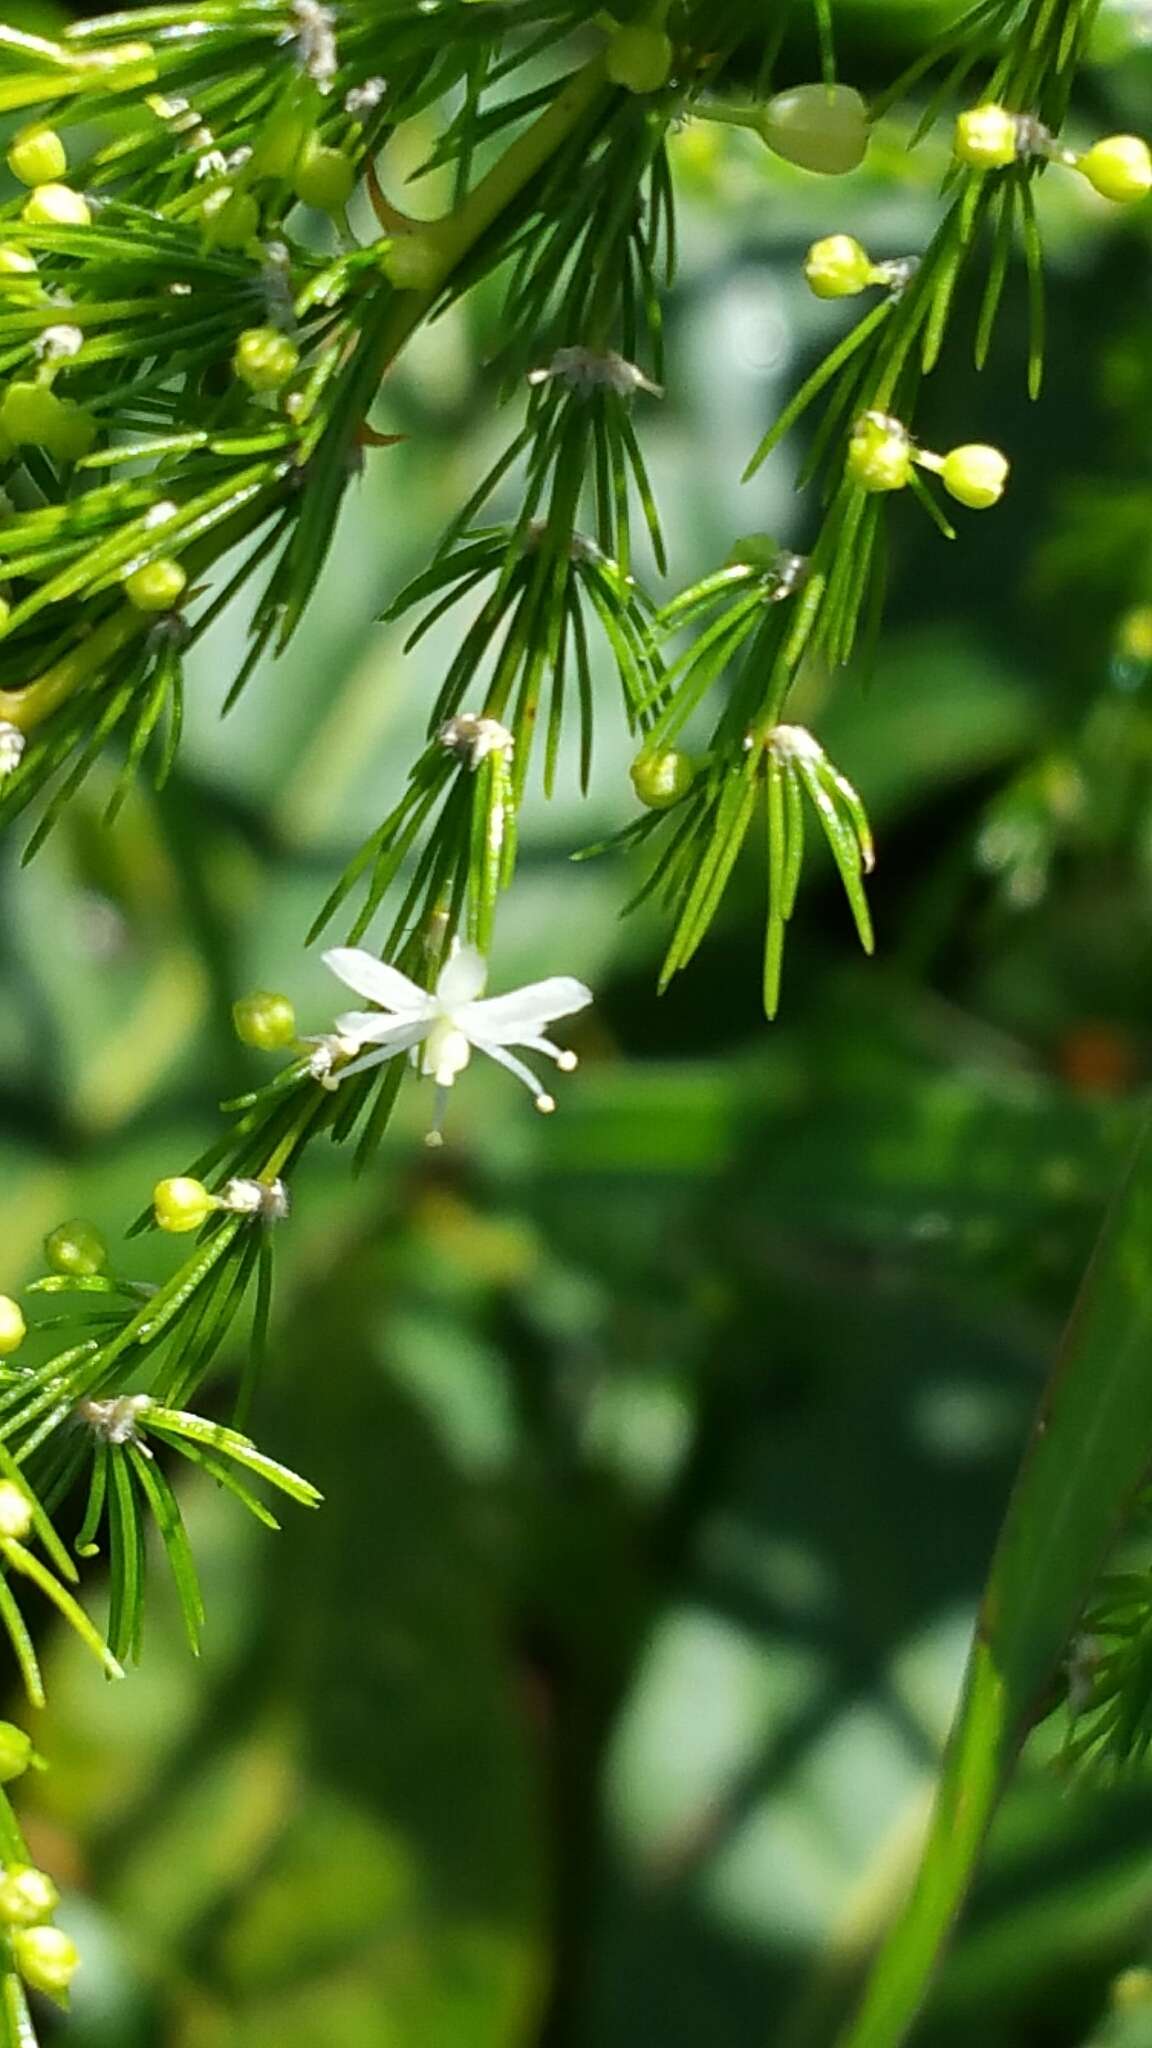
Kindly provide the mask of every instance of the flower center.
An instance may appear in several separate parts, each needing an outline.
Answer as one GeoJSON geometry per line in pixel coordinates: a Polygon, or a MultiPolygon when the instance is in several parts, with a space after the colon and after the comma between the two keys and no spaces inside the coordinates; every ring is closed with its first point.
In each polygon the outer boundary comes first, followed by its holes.
{"type": "Polygon", "coordinates": [[[446,1016],[435,1021],[424,1040],[420,1065],[423,1075],[433,1077],[440,1088],[450,1086],[467,1065],[471,1056],[471,1048],[468,1038],[446,1016]]]}

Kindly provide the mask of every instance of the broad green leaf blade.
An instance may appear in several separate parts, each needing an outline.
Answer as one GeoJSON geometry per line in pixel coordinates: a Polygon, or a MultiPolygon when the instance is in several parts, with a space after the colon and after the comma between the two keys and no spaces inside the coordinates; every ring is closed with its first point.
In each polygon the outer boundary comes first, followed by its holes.
{"type": "Polygon", "coordinates": [[[856,2017],[841,2036],[841,2048],[896,2048],[905,2038],[923,2001],[938,1957],[968,1890],[995,1807],[1113,1540],[1145,1478],[1152,1449],[1152,1127],[1146,1127],[1126,1183],[1115,1201],[1085,1278],[1006,1514],[983,1599],[960,1707],[947,1750],[936,1804],[914,1889],[884,1943],[856,2017]]]}

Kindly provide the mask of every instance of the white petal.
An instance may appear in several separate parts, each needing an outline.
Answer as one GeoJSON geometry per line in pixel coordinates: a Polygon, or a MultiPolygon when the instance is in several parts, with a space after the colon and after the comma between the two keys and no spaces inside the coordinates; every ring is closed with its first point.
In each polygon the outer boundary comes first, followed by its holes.
{"type": "Polygon", "coordinates": [[[409,1031],[414,1023],[420,1022],[422,1031],[432,1028],[427,1016],[415,1017],[411,1013],[393,1014],[375,1011],[342,1013],[335,1021],[335,1029],[339,1036],[352,1042],[354,1048],[372,1044],[386,1044],[391,1042],[397,1034],[409,1031]]]}
{"type": "Polygon", "coordinates": [[[359,995],[391,1011],[410,1014],[416,1011],[426,1011],[430,1000],[428,994],[398,970],[382,962],[373,955],[360,948],[338,948],[324,953],[324,962],[334,974],[359,995]]]}
{"type": "Polygon", "coordinates": [[[486,1043],[478,1039],[473,1041],[476,1049],[509,1071],[529,1089],[537,1103],[552,1106],[550,1098],[531,1069],[504,1048],[494,1043],[486,1043]]]}
{"type": "Polygon", "coordinates": [[[331,1078],[333,1083],[338,1085],[347,1079],[391,1059],[417,1045],[426,1033],[423,1021],[408,1024],[387,1045],[380,1045],[360,1055],[346,1065],[335,1067],[331,1078]]]}
{"type": "Polygon", "coordinates": [[[489,1000],[471,1003],[455,1012],[455,1022],[475,1043],[504,1044],[522,1043],[539,1035],[541,1026],[582,1009],[593,1001],[592,991],[572,977],[554,977],[489,1000]]]}
{"type": "Polygon", "coordinates": [[[487,976],[487,964],[484,957],[475,947],[464,945],[452,954],[441,971],[436,986],[436,999],[449,1012],[462,1004],[470,1004],[483,990],[487,976]]]}

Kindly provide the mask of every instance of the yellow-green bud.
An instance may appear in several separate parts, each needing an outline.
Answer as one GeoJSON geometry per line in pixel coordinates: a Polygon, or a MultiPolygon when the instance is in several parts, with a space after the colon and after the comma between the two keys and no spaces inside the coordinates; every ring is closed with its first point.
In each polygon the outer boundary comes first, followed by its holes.
{"type": "Polygon", "coordinates": [[[170,1233],[181,1234],[198,1230],[219,1205],[202,1182],[192,1177],[178,1176],[160,1181],[154,1189],[153,1199],[155,1219],[160,1228],[170,1233]]]}
{"type": "Polygon", "coordinates": [[[764,140],[772,150],[793,165],[825,175],[841,175],[855,170],[864,159],[870,135],[866,104],[855,89],[842,85],[808,84],[777,94],[766,103],[758,125],[764,140]]]}
{"type": "Polygon", "coordinates": [[[677,749],[666,749],[656,753],[642,753],[631,763],[630,774],[637,797],[647,807],[658,810],[670,808],[680,801],[690,788],[694,778],[693,763],[687,755],[677,749]]]}
{"type": "Polygon", "coordinates": [[[37,269],[35,258],[27,251],[8,245],[0,246],[0,278],[34,275],[37,269]]]}
{"type": "Polygon", "coordinates": [[[104,1270],[108,1257],[108,1248],[102,1235],[92,1223],[83,1218],[74,1218],[56,1227],[44,1240],[44,1252],[47,1263],[54,1273],[76,1277],[92,1277],[104,1270]]]}
{"type": "Polygon", "coordinates": [[[997,104],[987,103],[961,113],[956,119],[953,147],[955,156],[962,162],[976,168],[985,169],[1003,168],[1016,161],[1019,152],[1017,117],[997,104]]]}
{"type": "Polygon", "coordinates": [[[273,392],[283,387],[294,375],[299,365],[299,351],[289,336],[271,327],[246,329],[239,337],[233,359],[233,367],[238,378],[255,392],[273,392]]]}
{"type": "Polygon", "coordinates": [[[950,451],[943,459],[939,473],[945,488],[952,497],[972,509],[985,509],[996,503],[1002,495],[1009,472],[1009,462],[999,449],[985,444],[965,444],[950,451]]]}
{"type": "Polygon", "coordinates": [[[1109,1997],[1112,2009],[1119,2013],[1145,2011],[1152,2006],[1152,1968],[1135,1966],[1121,1972],[1111,1983],[1109,1997]]]}
{"type": "Polygon", "coordinates": [[[20,1540],[27,1536],[32,1526],[33,1514],[31,1502],[19,1486],[10,1481],[0,1482],[0,1542],[7,1540],[20,1540]]]}
{"type": "Polygon", "coordinates": [[[80,1961],[79,1952],[70,1937],[54,1925],[16,1929],[10,1938],[17,1970],[28,1985],[58,2000],[64,1999],[80,1961]]]}
{"type": "Polygon", "coordinates": [[[1135,201],[1145,197],[1152,187],[1152,154],[1142,138],[1129,135],[1117,135],[1100,140],[1078,158],[1076,167],[1101,196],[1118,203],[1135,201]]]}
{"type": "Polygon", "coordinates": [[[43,226],[90,226],[91,212],[85,197],[66,184],[53,182],[40,185],[33,190],[24,205],[21,216],[27,223],[43,226]]]}
{"type": "Polygon", "coordinates": [[[285,995],[266,991],[256,991],[236,1001],[232,1011],[235,1030],[242,1043],[257,1050],[274,1051],[283,1049],[293,1044],[297,1037],[297,1022],[293,1005],[285,995]]]}
{"type": "Polygon", "coordinates": [[[896,491],[907,485],[912,474],[913,460],[910,440],[904,427],[897,421],[877,415],[866,415],[856,422],[849,440],[847,470],[851,479],[870,492],[896,491]]]}
{"type": "Polygon", "coordinates": [[[7,156],[8,168],[20,183],[30,187],[46,185],[62,178],[67,169],[67,154],[63,141],[56,131],[44,124],[36,124],[22,130],[10,145],[7,156]]]}
{"type": "Polygon", "coordinates": [[[0,404],[0,427],[15,446],[47,446],[58,428],[61,402],[47,385],[24,380],[18,380],[9,385],[0,404]]]}
{"type": "Polygon", "coordinates": [[[296,163],[293,180],[293,188],[298,199],[308,205],[329,213],[340,212],[348,202],[355,188],[357,177],[355,164],[343,151],[321,144],[314,135],[305,145],[296,163]]]}
{"type": "Polygon", "coordinates": [[[416,232],[398,235],[383,245],[379,259],[381,269],[395,287],[401,290],[426,290],[435,285],[443,274],[441,254],[431,236],[416,232]]]}
{"type": "Polygon", "coordinates": [[[673,47],[669,36],[661,28],[641,24],[621,27],[613,35],[606,54],[607,75],[612,82],[638,94],[654,93],[666,84],[671,70],[673,47]]]}
{"type": "Polygon", "coordinates": [[[221,186],[206,196],[202,208],[202,216],[208,227],[210,240],[222,249],[243,249],[256,237],[260,224],[260,208],[252,194],[221,186]]]}
{"type": "Polygon", "coordinates": [[[160,558],[135,570],[124,579],[124,590],[131,604],[138,610],[144,612],[161,612],[170,610],[178,601],[186,588],[187,576],[180,564],[171,558],[160,558]]]}
{"type": "Polygon", "coordinates": [[[57,412],[45,445],[49,453],[61,464],[70,464],[79,460],[90,451],[96,438],[97,426],[93,416],[84,406],[71,399],[65,398],[57,401],[57,412]]]}
{"type": "Polygon", "coordinates": [[[812,292],[821,299],[831,299],[859,294],[872,282],[873,265],[867,252],[856,238],[846,234],[835,234],[820,239],[810,246],[804,264],[805,277],[812,292]]]}
{"type": "Polygon", "coordinates": [[[30,1737],[12,1722],[0,1721],[0,1784],[7,1784],[21,1777],[32,1764],[35,1754],[30,1737]]]}
{"type": "Polygon", "coordinates": [[[26,1335],[26,1322],[18,1302],[8,1295],[0,1295],[0,1358],[11,1356],[21,1345],[26,1335]]]}
{"type": "Polygon", "coordinates": [[[298,158],[314,130],[316,117],[322,104],[321,97],[309,82],[303,99],[295,97],[279,105],[269,116],[255,141],[249,167],[252,175],[287,181],[291,177],[298,158]]]}
{"type": "Polygon", "coordinates": [[[59,1904],[59,1895],[56,1885],[46,1873],[31,1865],[12,1865],[0,1871],[0,1921],[10,1927],[33,1927],[49,1920],[59,1904]]]}

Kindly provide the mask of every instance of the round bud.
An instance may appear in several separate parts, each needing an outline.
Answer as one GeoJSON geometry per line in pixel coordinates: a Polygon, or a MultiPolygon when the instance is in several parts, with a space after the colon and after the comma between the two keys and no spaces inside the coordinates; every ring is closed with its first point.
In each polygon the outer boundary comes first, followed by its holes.
{"type": "Polygon", "coordinates": [[[631,764],[630,774],[637,797],[646,807],[658,810],[671,808],[686,795],[694,779],[693,763],[687,755],[677,749],[666,749],[655,754],[641,752],[631,764]]]}
{"type": "Polygon", "coordinates": [[[0,1784],[8,1784],[22,1776],[32,1764],[35,1754],[30,1737],[13,1723],[0,1720],[0,1784]]]}
{"type": "Polygon", "coordinates": [[[297,1036],[296,1015],[291,1001],[283,994],[258,990],[234,1002],[232,1013],[235,1030],[242,1043],[254,1049],[265,1051],[281,1050],[295,1043],[297,1036]]]}
{"type": "Polygon", "coordinates": [[[61,402],[47,385],[24,380],[18,380],[9,385],[0,404],[0,427],[15,446],[48,446],[58,429],[61,402]]]}
{"type": "Polygon", "coordinates": [[[869,135],[867,108],[858,91],[843,85],[810,84],[790,89],[771,98],[765,107],[758,127],[767,145],[792,165],[822,174],[841,175],[856,169],[865,157],[869,135]]]}
{"type": "Polygon", "coordinates": [[[160,1181],[155,1187],[153,1197],[155,1219],[160,1228],[172,1234],[181,1234],[198,1230],[219,1205],[202,1182],[192,1177],[178,1176],[160,1181]]]}
{"type": "Polygon", "coordinates": [[[291,380],[299,365],[299,351],[290,337],[271,327],[246,329],[239,337],[233,359],[233,366],[237,377],[255,392],[274,392],[291,380]]]}
{"type": "Polygon", "coordinates": [[[43,443],[47,450],[59,464],[72,464],[88,453],[94,444],[97,431],[96,421],[91,413],[76,401],[65,398],[57,401],[57,410],[52,426],[43,443]]]}
{"type": "Polygon", "coordinates": [[[997,448],[983,444],[965,444],[952,450],[944,457],[939,473],[945,488],[953,498],[972,509],[985,509],[996,503],[1002,495],[1009,471],[1009,461],[997,448]]]}
{"type": "Polygon", "coordinates": [[[819,299],[830,299],[855,295],[864,290],[872,280],[873,265],[866,251],[856,238],[846,234],[835,234],[816,241],[808,250],[804,266],[805,277],[811,290],[819,299]]]}
{"type": "Polygon", "coordinates": [[[33,1516],[32,1506],[26,1494],[13,1481],[0,1482],[0,1540],[19,1540],[27,1536],[32,1526],[33,1516]]]}
{"type": "Polygon", "coordinates": [[[74,1218],[56,1227],[44,1240],[44,1254],[50,1269],[55,1273],[72,1277],[92,1277],[99,1274],[107,1264],[108,1248],[102,1235],[92,1223],[83,1218],[74,1218]]]}
{"type": "Polygon", "coordinates": [[[162,612],[170,610],[178,601],[186,588],[187,576],[180,564],[171,558],[161,558],[141,566],[125,578],[123,586],[128,599],[137,610],[144,612],[162,612]]]}
{"type": "Polygon", "coordinates": [[[255,140],[249,166],[252,176],[286,181],[291,178],[298,158],[314,130],[316,116],[321,104],[320,96],[309,83],[306,90],[302,79],[299,88],[306,91],[303,100],[297,93],[272,111],[255,140]]]}
{"type": "Polygon", "coordinates": [[[9,1357],[20,1347],[27,1333],[26,1322],[18,1302],[8,1295],[0,1295],[0,1358],[9,1357]]]}
{"type": "Polygon", "coordinates": [[[773,535],[758,533],[740,537],[733,545],[726,559],[725,567],[743,566],[764,570],[775,569],[782,553],[780,543],[773,535]]]}
{"type": "Polygon", "coordinates": [[[1152,2005],[1152,1969],[1142,1966],[1134,1966],[1120,1973],[1112,1982],[1109,1996],[1112,2009],[1117,2013],[1144,2012],[1152,2005]]]}
{"type": "Polygon", "coordinates": [[[67,153],[60,135],[47,125],[35,124],[20,131],[10,146],[7,155],[8,168],[20,183],[30,187],[46,185],[62,178],[67,169],[67,153]]]}
{"type": "Polygon", "coordinates": [[[673,51],[671,40],[663,30],[655,26],[633,25],[619,28],[613,36],[606,53],[606,70],[611,82],[638,94],[655,92],[666,84],[671,70],[673,51]]]}
{"type": "Polygon", "coordinates": [[[1077,160],[1077,167],[1101,196],[1118,203],[1135,201],[1145,197],[1152,187],[1152,154],[1142,138],[1129,135],[1116,135],[1097,142],[1077,160]]]}
{"type": "Polygon", "coordinates": [[[202,216],[209,230],[209,240],[222,249],[244,249],[256,237],[260,224],[260,208],[253,195],[224,186],[208,194],[203,202],[202,216]]]}
{"type": "Polygon", "coordinates": [[[321,144],[313,135],[305,145],[296,163],[293,179],[293,188],[298,199],[305,204],[330,213],[341,211],[348,203],[357,182],[356,168],[351,159],[338,149],[321,144]]]}
{"type": "Polygon", "coordinates": [[[85,227],[91,225],[91,212],[85,197],[69,186],[61,183],[47,183],[38,186],[32,191],[22,210],[22,217],[27,223],[43,226],[76,226],[85,227]]]}
{"type": "Polygon", "coordinates": [[[911,478],[913,465],[911,445],[906,431],[898,421],[866,415],[856,423],[849,440],[847,470],[849,477],[869,492],[887,492],[904,488],[911,478]]]}
{"type": "Polygon", "coordinates": [[[14,1959],[20,1975],[30,1987],[58,2000],[66,1995],[80,1960],[79,1953],[73,1941],[63,1930],[51,1925],[16,1929],[11,1938],[14,1959]]]}
{"type": "Polygon", "coordinates": [[[1004,168],[1016,161],[1018,154],[1017,117],[1000,105],[989,103],[968,110],[957,116],[953,144],[954,155],[962,162],[978,169],[1004,168]]]}
{"type": "Polygon", "coordinates": [[[33,1927],[50,1919],[59,1903],[59,1894],[56,1886],[46,1873],[30,1865],[14,1865],[0,1871],[0,1921],[10,1927],[33,1927]]]}
{"type": "Polygon", "coordinates": [[[35,275],[37,268],[35,258],[27,251],[11,246],[0,246],[0,278],[9,277],[35,275]]]}
{"type": "Polygon", "coordinates": [[[417,232],[399,235],[384,244],[379,255],[380,267],[391,283],[399,290],[427,290],[437,284],[443,273],[440,252],[430,236],[417,232]]]}

